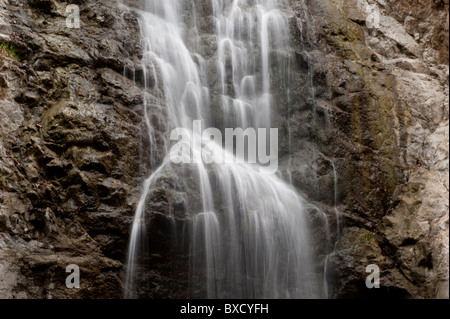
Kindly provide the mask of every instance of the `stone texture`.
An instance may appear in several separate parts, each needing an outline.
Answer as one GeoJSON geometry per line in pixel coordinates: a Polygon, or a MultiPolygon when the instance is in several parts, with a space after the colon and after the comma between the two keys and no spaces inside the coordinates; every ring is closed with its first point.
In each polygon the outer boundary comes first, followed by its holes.
{"type": "Polygon", "coordinates": [[[1,1],[1,25],[9,25],[0,29],[3,41],[13,46],[20,59],[16,61],[6,53],[1,56],[0,65],[0,253],[1,298],[122,298],[123,266],[129,229],[143,177],[148,168],[142,158],[147,157],[146,134],[141,118],[142,90],[138,81],[133,83],[133,70],[142,68],[134,62],[139,60],[138,22],[135,16],[114,2],[80,2],[83,23],[81,29],[67,29],[65,23],[65,8],[69,3],[62,1],[1,1]],[[65,288],[66,268],[70,264],[77,264],[81,271],[81,289],[69,289],[65,288]]]}
{"type": "MultiPolygon", "coordinates": [[[[318,273],[327,263],[332,298],[448,298],[448,191],[449,187],[448,168],[448,0],[425,1],[295,0],[287,12],[290,18],[295,59],[291,66],[291,99],[279,104],[277,121],[280,128],[281,171],[310,203],[318,273]],[[381,289],[366,289],[367,264],[377,264],[381,271],[381,289]],[[366,6],[376,4],[380,10],[379,28],[368,29],[366,6]],[[325,224],[329,224],[330,238],[326,235],[325,224]]],[[[130,227],[143,180],[150,173],[148,137],[142,117],[143,94],[154,96],[156,92],[143,92],[143,70],[140,61],[142,52],[136,15],[116,1],[72,1],[80,5],[82,16],[81,29],[68,29],[65,24],[66,1],[0,0],[0,43],[12,44],[19,60],[1,52],[0,61],[0,298],[122,298],[126,253],[130,227]],[[73,262],[81,267],[82,290],[65,288],[65,267],[73,262]]],[[[147,202],[149,243],[139,296],[146,298],[176,298],[201,295],[202,291],[188,291],[188,254],[182,237],[173,238],[186,227],[184,212],[195,207],[183,207],[183,196],[196,198],[189,186],[177,184],[177,171],[173,168],[165,173],[160,186],[151,193],[147,202]],[[166,217],[174,213],[175,225],[166,217]]],[[[214,43],[208,20],[211,14],[209,1],[196,1],[202,38],[202,51],[213,69],[214,43]]],[[[162,159],[160,138],[165,126],[156,125],[155,161],[162,159]]],[[[156,107],[150,109],[152,123],[164,123],[164,114],[156,107]]],[[[128,5],[144,9],[143,1],[128,0],[128,5]]],[[[148,72],[150,84],[154,75],[148,72]]]]}
{"type": "MultiPolygon", "coordinates": [[[[397,1],[328,1],[308,2],[308,13],[314,24],[302,37],[308,44],[303,44],[298,55],[312,59],[314,78],[322,79],[315,87],[318,110],[325,109],[323,118],[330,117],[332,126],[321,125],[322,134],[318,134],[320,156],[334,162],[338,172],[338,193],[343,226],[340,239],[331,260],[335,272],[334,297],[341,298],[374,297],[421,298],[448,298],[448,88],[448,27],[445,23],[448,18],[448,1],[421,2],[397,1]],[[364,282],[367,275],[364,270],[368,263],[377,263],[382,271],[380,290],[368,291],[364,282]],[[369,28],[366,24],[367,6],[377,4],[380,14],[378,28],[369,28]],[[354,228],[374,234],[370,250],[354,233],[354,228]]],[[[299,15],[305,30],[307,20],[299,15]]],[[[319,192],[328,189],[319,185],[319,192]]]]}

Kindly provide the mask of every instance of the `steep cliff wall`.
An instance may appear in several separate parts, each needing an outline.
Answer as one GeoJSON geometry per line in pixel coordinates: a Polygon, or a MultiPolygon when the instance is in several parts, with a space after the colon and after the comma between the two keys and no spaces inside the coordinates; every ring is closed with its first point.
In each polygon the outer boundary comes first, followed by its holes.
{"type": "Polygon", "coordinates": [[[122,263],[125,258],[129,227],[140,191],[145,151],[140,148],[140,140],[145,138],[141,116],[142,90],[133,84],[133,76],[139,79],[139,68],[133,66],[141,51],[139,44],[139,28],[136,18],[112,1],[80,1],[82,21],[81,29],[69,29],[66,25],[66,7],[68,2],[50,1],[1,1],[1,42],[10,44],[18,56],[18,60],[3,51],[0,63],[1,98],[0,103],[0,248],[0,298],[120,298],[122,294],[122,263]],[[81,289],[67,289],[65,285],[65,268],[71,264],[79,265],[81,272],[81,289]],[[123,75],[125,68],[138,71],[123,75]]]}
{"type": "MultiPolygon", "coordinates": [[[[323,125],[318,140],[323,146],[321,152],[335,161],[338,173],[338,196],[344,225],[333,261],[336,277],[334,297],[379,296],[426,298],[448,297],[448,103],[448,1],[368,1],[308,1],[308,17],[314,22],[304,40],[311,44],[305,49],[314,62],[314,79],[318,109],[326,108],[323,124],[329,116],[331,124],[323,125]],[[370,290],[365,287],[366,267],[369,263],[380,266],[382,290],[370,290]],[[369,9],[376,5],[375,20],[369,9]]],[[[312,23],[303,18],[304,29],[312,23]]]]}
{"type": "MultiPolygon", "coordinates": [[[[425,298],[448,297],[448,1],[415,1],[314,0],[306,1],[293,0],[289,11],[296,59],[292,65],[291,98],[278,109],[278,122],[283,131],[280,137],[282,169],[302,194],[326,213],[332,230],[336,227],[335,204],[340,214],[340,232],[333,231],[332,241],[339,240],[329,265],[334,297],[402,297],[425,298]],[[370,290],[364,286],[367,264],[377,264],[381,270],[381,290],[370,290]],[[380,22],[373,29],[366,26],[368,4],[378,4],[380,22]]],[[[142,95],[155,92],[143,92],[140,33],[137,16],[117,1],[75,1],[81,8],[81,29],[69,29],[66,25],[66,2],[54,0],[0,0],[0,43],[11,47],[0,54],[0,298],[117,298],[122,296],[123,272],[130,226],[144,179],[149,174],[147,133],[142,118],[142,95]],[[81,267],[81,290],[67,289],[65,267],[75,263],[81,267]]],[[[173,255],[171,226],[163,214],[177,205],[167,199],[172,193],[174,176],[170,176],[153,197],[148,209],[155,213],[148,223],[151,230],[150,269],[146,269],[141,295],[149,297],[187,297],[186,256],[173,255]]],[[[311,220],[318,229],[315,247],[319,269],[324,267],[325,256],[334,250],[324,242],[324,225],[316,210],[311,210],[311,220]]],[[[207,36],[210,7],[207,0],[195,2],[203,17],[200,23],[206,33],[203,43],[205,54],[214,54],[212,40],[207,36]]],[[[142,1],[123,1],[136,7],[142,7],[142,1]]],[[[157,123],[159,115],[155,113],[152,118],[157,123]]]]}

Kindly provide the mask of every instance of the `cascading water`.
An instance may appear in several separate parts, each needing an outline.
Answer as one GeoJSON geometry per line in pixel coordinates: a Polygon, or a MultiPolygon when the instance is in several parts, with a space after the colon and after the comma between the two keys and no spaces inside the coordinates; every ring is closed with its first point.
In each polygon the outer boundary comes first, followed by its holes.
{"type": "MultiPolygon", "coordinates": [[[[182,15],[186,5],[195,6],[194,1],[160,0],[146,0],[145,12],[140,12],[145,51],[142,62],[144,70],[152,70],[156,78],[154,89],[159,90],[164,101],[169,131],[176,128],[185,128],[192,132],[189,136],[190,141],[201,139],[195,132],[193,121],[198,120],[203,127],[236,128],[270,128],[274,121],[272,115],[276,101],[273,84],[275,78],[281,79],[291,60],[288,20],[281,10],[288,5],[282,0],[212,0],[209,4],[212,13],[211,22],[216,43],[215,63],[208,68],[207,58],[200,53],[201,41],[197,24],[197,14],[193,15],[194,28],[190,30],[182,15]]],[[[183,164],[187,170],[195,169],[198,176],[197,188],[202,200],[199,210],[186,212],[191,222],[190,249],[190,281],[204,279],[205,298],[319,298],[319,290],[312,261],[306,217],[306,204],[293,188],[275,175],[264,174],[262,166],[242,163],[208,164],[196,148],[191,148],[194,165],[183,164]]],[[[133,223],[129,246],[126,285],[127,297],[132,297],[136,284],[136,268],[145,234],[146,203],[152,188],[156,187],[164,171],[172,169],[174,164],[169,160],[170,133],[164,139],[166,156],[145,182],[133,223]]],[[[155,142],[154,130],[147,110],[155,105],[147,94],[144,99],[145,117],[152,149],[155,142]]],[[[233,158],[234,154],[224,149],[224,145],[201,141],[202,145],[208,143],[213,155],[222,154],[226,158],[233,158]]],[[[259,148],[264,148],[266,137],[258,137],[259,148]]]]}

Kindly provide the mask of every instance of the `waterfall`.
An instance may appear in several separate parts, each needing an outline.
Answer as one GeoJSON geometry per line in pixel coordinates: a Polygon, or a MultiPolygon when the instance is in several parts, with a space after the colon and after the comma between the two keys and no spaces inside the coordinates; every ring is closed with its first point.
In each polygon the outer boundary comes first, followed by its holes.
{"type": "MultiPolygon", "coordinates": [[[[142,35],[145,50],[142,61],[144,70],[152,70],[156,78],[152,87],[146,81],[146,87],[161,93],[157,96],[144,96],[144,114],[149,133],[150,147],[153,151],[156,142],[154,125],[149,118],[149,108],[155,107],[156,98],[164,100],[167,131],[164,140],[165,157],[160,164],[152,157],[153,172],[145,181],[132,226],[127,262],[126,297],[133,297],[133,291],[138,283],[136,276],[136,265],[145,240],[145,219],[149,213],[145,208],[152,189],[157,186],[162,174],[176,166],[183,165],[185,170],[194,170],[198,177],[197,190],[202,197],[197,209],[186,211],[190,224],[190,281],[200,280],[207,298],[318,298],[319,293],[309,240],[306,203],[293,187],[274,174],[265,174],[265,167],[233,160],[222,164],[204,160],[206,156],[192,146],[197,139],[203,147],[207,143],[214,156],[235,157],[223,144],[204,140],[196,133],[194,121],[200,121],[201,127],[234,128],[269,128],[276,124],[273,116],[280,88],[276,83],[288,71],[291,58],[288,20],[285,14],[287,0],[215,0],[208,1],[146,0],[145,11],[140,11],[142,35]],[[170,129],[188,128],[193,164],[174,164],[170,158],[170,129]],[[211,16],[210,21],[215,52],[209,57],[201,50],[202,28],[198,27],[199,14],[194,7],[200,2],[209,7],[211,16]]],[[[263,143],[268,138],[258,137],[258,148],[270,149],[263,143]]]]}

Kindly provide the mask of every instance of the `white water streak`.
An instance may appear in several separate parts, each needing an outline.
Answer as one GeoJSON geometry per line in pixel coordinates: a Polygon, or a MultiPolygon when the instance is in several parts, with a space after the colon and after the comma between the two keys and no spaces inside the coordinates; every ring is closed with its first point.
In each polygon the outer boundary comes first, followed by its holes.
{"type": "MultiPolygon", "coordinates": [[[[199,183],[198,188],[202,198],[202,211],[189,212],[192,219],[192,243],[191,279],[204,272],[206,296],[210,298],[318,298],[318,289],[311,258],[305,203],[293,188],[275,175],[265,175],[260,172],[261,167],[247,164],[225,164],[208,166],[200,162],[198,166],[199,183]]],[[[275,99],[273,84],[274,77],[283,73],[290,60],[289,24],[279,6],[286,4],[281,0],[212,0],[213,18],[217,43],[216,62],[216,73],[221,113],[226,127],[238,127],[269,128],[273,123],[272,115],[275,99]]],[[[201,120],[204,128],[213,126],[211,111],[212,90],[207,79],[205,57],[188,49],[185,26],[182,20],[183,1],[169,0],[146,0],[146,12],[142,12],[142,30],[146,45],[143,65],[158,71],[158,80],[163,90],[169,128],[183,127],[191,130],[193,120],[201,120]]],[[[131,235],[127,268],[127,289],[132,292],[136,287],[135,261],[140,249],[139,240],[144,231],[145,205],[151,189],[158,181],[159,174],[170,167],[167,158],[144,183],[142,195],[137,208],[131,235]]],[[[153,130],[146,114],[146,121],[151,135],[149,140],[154,142],[153,130]]],[[[195,47],[200,46],[200,39],[194,39],[195,47]]],[[[194,35],[200,38],[199,29],[195,28],[194,35]]],[[[226,156],[234,156],[224,151],[226,156]]]]}

